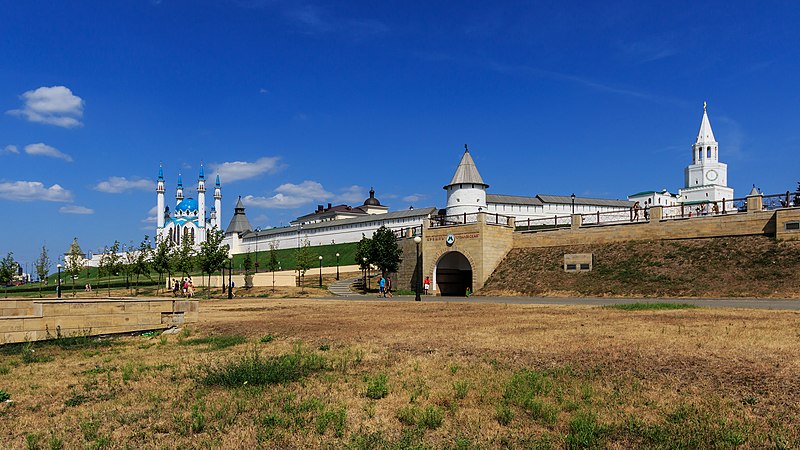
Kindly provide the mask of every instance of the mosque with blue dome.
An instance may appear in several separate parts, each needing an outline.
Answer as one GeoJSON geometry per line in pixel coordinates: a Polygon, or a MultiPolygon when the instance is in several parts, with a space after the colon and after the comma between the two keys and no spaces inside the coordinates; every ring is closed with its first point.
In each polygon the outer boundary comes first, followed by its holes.
{"type": "Polygon", "coordinates": [[[156,189],[157,195],[157,225],[156,236],[159,241],[166,240],[175,245],[179,245],[188,239],[196,249],[206,238],[208,229],[221,229],[221,188],[219,175],[216,176],[214,191],[214,204],[211,208],[210,214],[206,217],[205,191],[206,193],[204,169],[201,163],[197,184],[197,199],[190,197],[184,197],[184,192],[181,174],[178,175],[176,194],[176,205],[172,214],[169,207],[165,205],[165,185],[163,173],[163,167],[159,167],[159,172],[156,189]]]}

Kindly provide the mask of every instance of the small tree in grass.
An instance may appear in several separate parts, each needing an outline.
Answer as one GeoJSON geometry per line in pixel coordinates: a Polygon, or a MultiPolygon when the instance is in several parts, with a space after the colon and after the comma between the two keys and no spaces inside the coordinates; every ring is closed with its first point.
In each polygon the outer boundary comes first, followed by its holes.
{"type": "Polygon", "coordinates": [[[275,290],[275,270],[277,270],[279,266],[279,262],[277,258],[277,254],[278,242],[270,242],[269,247],[270,248],[268,257],[267,266],[268,270],[272,271],[272,292],[276,291],[275,290]]]}
{"type": "Polygon", "coordinates": [[[140,276],[145,275],[149,277],[151,269],[153,254],[153,250],[148,235],[145,235],[136,252],[136,256],[134,260],[132,273],[136,276],[136,288],[135,295],[138,295],[139,284],[140,276]]]}
{"type": "Polygon", "coordinates": [[[310,250],[310,241],[306,238],[301,244],[296,253],[296,257],[297,267],[300,277],[301,293],[305,293],[304,288],[304,277],[307,270],[311,268],[314,263],[313,257],[310,250]]]}
{"type": "Polygon", "coordinates": [[[184,277],[189,277],[190,272],[193,270],[195,263],[194,257],[195,255],[195,251],[191,240],[185,237],[173,253],[172,258],[173,266],[176,272],[183,274],[184,277]]]}
{"type": "Polygon", "coordinates": [[[126,285],[126,289],[130,290],[130,278],[134,273],[136,261],[136,253],[134,249],[133,241],[131,241],[127,247],[127,252],[124,252],[122,256],[120,268],[125,275],[126,285]]]}
{"type": "Polygon", "coordinates": [[[201,243],[200,250],[198,257],[198,262],[202,272],[208,274],[208,282],[206,287],[207,299],[210,295],[210,282],[211,274],[217,271],[223,267],[227,261],[229,248],[228,244],[222,245],[224,234],[216,228],[208,230],[205,242],[201,243]]]}
{"type": "Polygon", "coordinates": [[[84,255],[77,253],[69,253],[65,255],[65,264],[64,268],[66,273],[70,275],[72,288],[72,297],[75,297],[75,278],[78,276],[84,265],[84,255]]]}
{"type": "Polygon", "coordinates": [[[166,238],[163,238],[159,240],[155,250],[152,254],[152,259],[151,263],[152,267],[159,275],[159,285],[157,292],[163,285],[163,275],[166,273],[169,280],[171,273],[171,267],[173,247],[170,240],[166,238]]]}
{"type": "Polygon", "coordinates": [[[111,291],[110,287],[111,277],[119,272],[121,256],[119,254],[120,245],[118,241],[115,241],[111,247],[104,247],[104,251],[100,263],[100,272],[106,276],[107,282],[108,296],[111,297],[111,291]]]}
{"type": "Polygon", "coordinates": [[[401,259],[402,252],[399,248],[393,232],[384,226],[381,226],[373,235],[369,250],[370,256],[369,261],[373,264],[378,267],[384,277],[391,272],[397,272],[401,259]]]}
{"type": "Polygon", "coordinates": [[[13,257],[13,252],[8,252],[6,256],[0,262],[0,284],[4,285],[5,291],[5,296],[7,299],[7,287],[13,277],[17,267],[17,264],[13,257]]]}
{"type": "Polygon", "coordinates": [[[42,298],[42,284],[49,274],[49,271],[52,265],[52,263],[49,257],[47,249],[45,245],[43,245],[39,256],[34,263],[34,267],[36,272],[39,279],[39,297],[42,298]]]}

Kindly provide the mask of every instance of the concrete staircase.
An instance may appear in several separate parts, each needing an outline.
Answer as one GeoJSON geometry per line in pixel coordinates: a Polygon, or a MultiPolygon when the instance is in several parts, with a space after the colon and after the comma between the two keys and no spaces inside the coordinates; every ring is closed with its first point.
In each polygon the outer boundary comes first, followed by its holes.
{"type": "Polygon", "coordinates": [[[342,296],[363,295],[350,289],[350,286],[354,284],[362,278],[357,277],[338,281],[329,286],[329,291],[333,294],[338,296],[342,296]]]}

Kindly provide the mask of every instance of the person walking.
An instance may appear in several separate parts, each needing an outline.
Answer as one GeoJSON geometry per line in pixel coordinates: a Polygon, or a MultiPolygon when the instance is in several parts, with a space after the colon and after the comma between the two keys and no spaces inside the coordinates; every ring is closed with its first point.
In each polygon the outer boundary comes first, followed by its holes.
{"type": "Polygon", "coordinates": [[[379,283],[379,297],[386,297],[385,289],[386,285],[386,281],[382,274],[379,283]]]}
{"type": "Polygon", "coordinates": [[[427,275],[424,280],[423,288],[424,292],[424,295],[428,295],[428,292],[430,288],[430,279],[427,275]]]}
{"type": "Polygon", "coordinates": [[[388,295],[389,298],[392,298],[393,296],[391,292],[392,290],[392,281],[390,277],[387,277],[386,280],[386,286],[385,295],[388,295]]]}

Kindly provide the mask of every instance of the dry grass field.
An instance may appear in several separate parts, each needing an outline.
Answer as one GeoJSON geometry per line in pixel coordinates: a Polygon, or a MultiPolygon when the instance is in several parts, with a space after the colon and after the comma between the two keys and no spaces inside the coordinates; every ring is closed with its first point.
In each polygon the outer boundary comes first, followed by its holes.
{"type": "Polygon", "coordinates": [[[0,348],[0,394],[11,400],[0,404],[0,448],[665,448],[800,448],[800,316],[797,312],[701,309],[627,311],[594,307],[292,299],[239,299],[202,301],[200,322],[172,335],[134,336],[102,339],[80,338],[0,348]]]}

